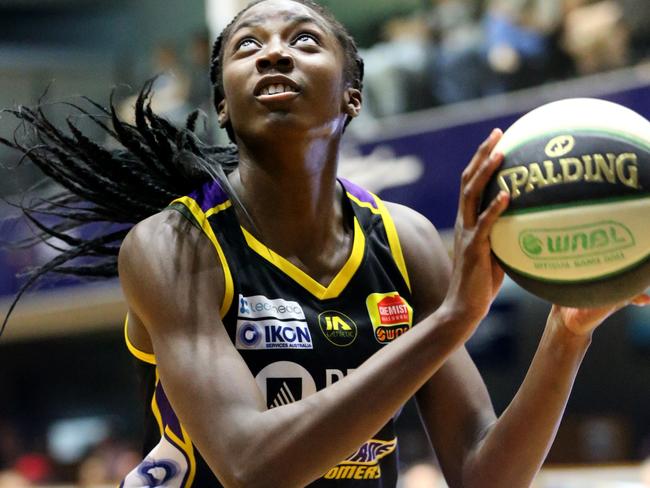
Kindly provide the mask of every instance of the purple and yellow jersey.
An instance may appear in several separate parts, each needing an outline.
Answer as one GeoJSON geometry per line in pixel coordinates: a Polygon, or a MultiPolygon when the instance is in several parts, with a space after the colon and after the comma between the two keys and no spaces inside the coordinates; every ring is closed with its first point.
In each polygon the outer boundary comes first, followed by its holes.
{"type": "MultiPolygon", "coordinates": [[[[270,408],[277,408],[306,397],[350,374],[371,355],[412,327],[413,317],[409,279],[394,223],[381,200],[371,193],[346,180],[340,180],[344,190],[344,204],[352,215],[353,241],[350,257],[328,286],[322,285],[292,263],[276,253],[240,225],[230,199],[216,182],[207,183],[199,190],[172,203],[171,208],[183,214],[211,240],[224,271],[225,291],[220,311],[222,319],[232,342],[247,364],[270,408]]],[[[125,478],[123,487],[218,487],[222,486],[207,466],[169,404],[156,370],[156,357],[137,350],[126,338],[129,349],[140,361],[147,383],[148,414],[144,461],[125,478]]],[[[397,480],[397,441],[392,420],[375,435],[310,486],[319,487],[394,487],[397,480]]]]}

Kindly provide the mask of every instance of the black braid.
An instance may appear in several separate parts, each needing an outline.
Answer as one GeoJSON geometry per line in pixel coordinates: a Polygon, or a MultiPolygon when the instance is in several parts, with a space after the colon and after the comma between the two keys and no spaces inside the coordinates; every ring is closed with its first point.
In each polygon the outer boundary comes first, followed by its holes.
{"type": "Polygon", "coordinates": [[[11,243],[12,247],[24,248],[43,242],[59,253],[48,263],[25,272],[26,281],[21,285],[0,328],[1,334],[18,300],[47,273],[103,278],[117,276],[117,257],[120,243],[134,224],[162,210],[174,199],[188,194],[210,179],[216,179],[232,192],[225,175],[235,168],[238,160],[236,146],[216,147],[205,144],[193,133],[199,114],[191,113],[184,128],[177,128],[151,111],[152,79],[142,88],[135,105],[135,125],[127,124],[117,116],[112,100],[107,108],[85,98],[98,113],[92,113],[76,104],[68,102],[63,103],[94,123],[105,133],[113,137],[121,147],[112,151],[98,144],[82,133],[69,117],[66,132],[51,124],[40,105],[35,109],[24,107],[4,111],[21,121],[11,141],[0,137],[0,143],[19,152],[22,161],[29,160],[49,178],[64,188],[49,198],[33,198],[30,202],[9,203],[21,210],[26,221],[32,229],[34,235],[11,243]],[[94,230],[97,223],[105,224],[105,228],[93,237],[79,237],[79,231],[92,224],[94,230]],[[65,248],[49,242],[52,237],[64,243],[65,248]],[[82,262],[76,265],[78,258],[90,258],[82,262]]]}
{"type": "MultiPolygon", "coordinates": [[[[133,225],[165,208],[171,200],[189,193],[210,179],[218,181],[255,228],[254,224],[227,179],[227,173],[236,168],[238,161],[236,146],[211,146],[204,143],[193,133],[200,113],[195,111],[188,117],[185,127],[177,128],[151,110],[152,85],[155,80],[149,80],[140,92],[135,105],[135,125],[125,123],[117,115],[112,98],[107,109],[91,99],[81,97],[99,113],[92,113],[75,103],[62,102],[90,120],[121,145],[122,149],[110,150],[94,142],[82,133],[71,120],[67,121],[68,134],[50,122],[42,110],[40,101],[36,110],[25,107],[3,111],[16,117],[21,123],[12,140],[0,138],[0,143],[15,150],[38,167],[48,178],[62,186],[63,190],[53,196],[13,205],[19,207],[35,234],[13,243],[13,247],[22,248],[44,243],[60,253],[48,263],[25,272],[26,281],[21,285],[0,328],[1,335],[11,314],[22,295],[48,273],[100,278],[117,277],[117,257],[120,243],[133,225]],[[96,237],[82,239],[72,234],[90,224],[105,223],[107,229],[96,237]],[[20,129],[29,132],[36,144],[18,136],[20,129]],[[93,258],[91,263],[71,264],[76,258],[93,258]],[[67,245],[65,249],[50,242],[49,238],[57,238],[67,245]],[[51,225],[42,222],[38,215],[57,221],[51,225]]],[[[343,49],[346,58],[345,75],[350,86],[362,91],[364,66],[354,40],[328,10],[311,0],[292,0],[312,9],[328,22],[343,49]]],[[[222,67],[223,49],[235,24],[244,12],[264,0],[256,0],[239,13],[216,40],[212,51],[210,74],[216,108],[223,99],[222,67]]],[[[226,129],[231,140],[235,140],[232,127],[228,124],[226,129]]]]}
{"type": "MultiPolygon", "coordinates": [[[[355,41],[344,26],[340,23],[328,9],[312,0],[291,0],[297,3],[307,6],[317,13],[328,22],[339,42],[344,52],[346,60],[345,72],[346,80],[352,87],[362,91],[363,87],[364,67],[364,62],[360,55],[355,41]]],[[[217,110],[225,95],[223,87],[223,57],[225,45],[229,39],[233,29],[243,14],[254,6],[267,0],[254,0],[238,13],[232,21],[226,26],[213,45],[211,57],[210,78],[213,88],[214,105],[217,110]]],[[[231,141],[235,142],[234,132],[231,124],[227,123],[225,128],[231,141]]],[[[353,119],[349,116],[346,121],[346,127],[353,119]]]]}

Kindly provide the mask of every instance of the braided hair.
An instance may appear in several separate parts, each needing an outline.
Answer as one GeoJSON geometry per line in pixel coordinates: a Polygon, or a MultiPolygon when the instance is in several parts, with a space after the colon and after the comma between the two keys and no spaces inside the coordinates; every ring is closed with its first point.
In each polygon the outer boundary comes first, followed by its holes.
{"type": "MultiPolygon", "coordinates": [[[[247,214],[226,176],[238,165],[237,146],[213,146],[202,141],[195,133],[200,111],[194,111],[188,117],[184,127],[178,128],[153,112],[151,106],[154,78],[145,83],[135,102],[135,123],[128,123],[118,117],[112,97],[107,108],[83,96],[92,108],[92,112],[79,104],[62,102],[90,120],[120,145],[118,149],[109,149],[93,141],[78,128],[71,117],[67,119],[66,130],[56,127],[44,113],[41,105],[31,108],[22,106],[3,111],[14,116],[21,123],[12,140],[0,137],[0,143],[19,152],[22,160],[29,160],[48,178],[61,186],[53,196],[15,204],[34,231],[32,236],[12,244],[22,249],[42,242],[58,252],[49,262],[25,271],[24,279],[0,327],[1,335],[11,314],[22,295],[48,274],[70,275],[87,278],[109,278],[117,276],[117,258],[121,242],[133,225],[163,209],[174,199],[186,195],[207,181],[217,180],[236,204],[247,214]],[[104,224],[102,232],[93,232],[92,237],[84,237],[82,232],[88,225],[104,224]],[[52,238],[62,241],[66,248],[53,244],[52,238]]],[[[329,23],[346,55],[345,77],[352,87],[362,90],[363,64],[354,41],[343,26],[323,7],[311,0],[291,0],[313,9],[329,23]]],[[[240,16],[253,6],[266,0],[255,0],[237,15],[216,40],[212,51],[210,73],[216,108],[224,98],[222,71],[223,48],[240,16]]],[[[229,124],[225,127],[231,140],[235,141],[233,128],[229,124]]]]}

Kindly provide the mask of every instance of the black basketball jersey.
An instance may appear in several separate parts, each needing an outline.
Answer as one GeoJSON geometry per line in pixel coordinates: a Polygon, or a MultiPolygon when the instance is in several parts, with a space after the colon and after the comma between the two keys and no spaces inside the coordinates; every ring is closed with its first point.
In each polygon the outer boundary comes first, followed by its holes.
{"type": "MultiPolygon", "coordinates": [[[[275,253],[242,227],[227,195],[216,182],[210,182],[192,194],[174,201],[171,205],[205,233],[214,246],[224,271],[225,287],[221,316],[230,338],[250,369],[270,408],[275,408],[304,398],[350,374],[373,353],[411,328],[413,319],[409,281],[395,226],[384,205],[378,197],[350,182],[341,179],[345,197],[344,202],[354,215],[352,252],[343,267],[328,286],[324,286],[287,260],[275,253]]],[[[207,466],[173,411],[157,375],[155,357],[138,350],[127,339],[129,350],[138,358],[148,383],[147,399],[149,403],[144,461],[126,477],[122,486],[207,487],[222,486],[207,466]]],[[[393,487],[397,480],[397,441],[392,420],[375,435],[310,486],[317,487],[393,487]]]]}

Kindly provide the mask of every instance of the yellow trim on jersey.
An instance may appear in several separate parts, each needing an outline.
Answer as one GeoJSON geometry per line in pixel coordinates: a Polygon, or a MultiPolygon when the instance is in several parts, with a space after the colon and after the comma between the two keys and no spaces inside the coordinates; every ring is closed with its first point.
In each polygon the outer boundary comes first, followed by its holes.
{"type": "Polygon", "coordinates": [[[129,317],[127,312],[124,324],[124,331],[125,341],[128,349],[131,353],[134,356],[138,359],[149,364],[156,365],[156,359],[154,354],[145,352],[140,350],[133,345],[128,336],[128,319],[129,317]]]}
{"type": "Polygon", "coordinates": [[[377,196],[371,193],[371,194],[375,200],[383,221],[392,255],[399,270],[410,292],[411,291],[411,287],[407,269],[403,255],[398,234],[392,218],[384,204],[377,196]]]}
{"type": "Polygon", "coordinates": [[[374,207],[371,203],[367,202],[364,202],[360,200],[352,194],[348,192],[347,191],[347,195],[350,200],[351,200],[357,205],[361,207],[367,208],[369,210],[374,214],[380,214],[380,210],[379,209],[374,207]]]}
{"type": "Polygon", "coordinates": [[[192,486],[196,471],[196,461],[193,444],[188,434],[179,421],[183,438],[181,439],[170,429],[168,425],[163,426],[162,418],[159,407],[156,400],[156,393],[159,381],[158,371],[156,368],[156,379],[151,404],[152,411],[158,423],[161,439],[164,434],[175,443],[183,452],[186,456],[188,461],[188,474],[187,481],[184,486],[188,488],[192,486]]]}
{"type": "Polygon", "coordinates": [[[181,448],[183,452],[187,457],[189,466],[189,470],[187,480],[185,487],[191,487],[196,473],[196,460],[193,445],[189,436],[181,424],[181,428],[183,439],[180,439],[167,425],[165,428],[165,435],[181,448]]]}
{"type": "Polygon", "coordinates": [[[208,218],[213,215],[232,206],[232,202],[229,200],[208,210],[205,213],[206,218],[208,218]]]}
{"type": "Polygon", "coordinates": [[[175,200],[171,203],[180,203],[188,208],[204,232],[213,244],[216,250],[223,269],[225,283],[225,287],[223,301],[220,310],[221,317],[224,318],[232,303],[234,291],[233,279],[224,253],[213,230],[208,221],[208,217],[217,213],[227,208],[231,205],[230,200],[224,203],[216,206],[204,212],[196,201],[188,196],[186,196],[175,200]]]}
{"type": "Polygon", "coordinates": [[[155,380],[152,398],[151,403],[151,407],[154,417],[156,420],[159,427],[159,431],[162,438],[164,429],[163,426],[161,413],[156,400],[156,396],[157,386],[159,382],[159,377],[158,370],[156,367],[155,374],[155,380]]]}
{"type": "Polygon", "coordinates": [[[262,257],[270,262],[317,298],[321,300],[335,298],[344,290],[362,262],[365,249],[365,236],[355,216],[354,221],[354,231],[352,251],[348,259],[342,268],[326,288],[292,263],[267,247],[242,227],[242,231],[249,247],[262,257]]]}

